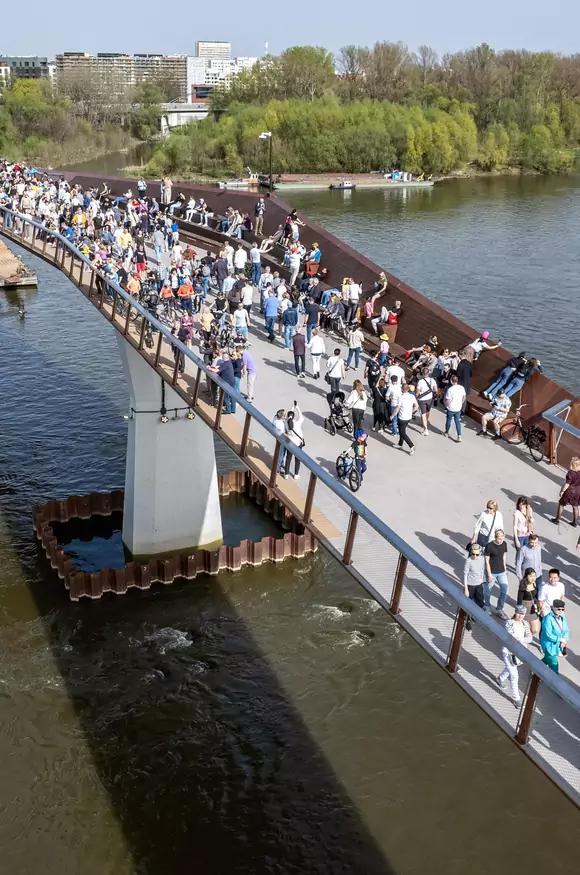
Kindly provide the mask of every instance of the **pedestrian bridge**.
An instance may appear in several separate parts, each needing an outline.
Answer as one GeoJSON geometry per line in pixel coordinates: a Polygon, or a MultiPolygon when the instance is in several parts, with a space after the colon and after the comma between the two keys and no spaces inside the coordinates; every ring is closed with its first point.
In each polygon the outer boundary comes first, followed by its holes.
{"type": "MultiPolygon", "coordinates": [[[[157,530],[161,544],[177,534],[192,546],[192,527],[197,538],[212,537],[217,525],[213,497],[214,462],[212,432],[216,433],[266,487],[289,508],[329,553],[346,568],[357,581],[578,805],[580,801],[580,696],[577,685],[552,673],[535,655],[515,642],[502,626],[466,599],[456,581],[423,551],[416,549],[352,494],[309,454],[291,444],[291,449],[308,472],[304,491],[295,481],[280,479],[276,466],[286,439],[276,433],[268,418],[206,368],[203,362],[116,284],[106,280],[99,281],[90,263],[69,241],[57,234],[47,234],[38,222],[0,207],[0,233],[64,272],[84,296],[116,330],[132,396],[128,438],[126,496],[130,531],[157,530]],[[522,707],[518,712],[492,681],[500,667],[499,655],[504,644],[524,662],[519,677],[526,687],[522,707]],[[195,469],[195,491],[176,486],[167,467],[178,470],[182,481],[182,468],[174,463],[174,445],[195,447],[199,462],[195,469]],[[173,488],[195,495],[189,531],[175,526],[175,514],[169,512],[176,495],[163,485],[168,477],[173,488]],[[216,383],[219,401],[214,408],[204,398],[202,380],[216,383]],[[225,393],[234,397],[238,406],[237,416],[223,416],[225,393]],[[472,635],[464,635],[467,615],[477,613],[477,627],[472,635]],[[144,344],[148,326],[155,330],[155,341],[151,350],[144,344]],[[157,517],[140,516],[141,496],[157,517]],[[179,372],[176,350],[186,357],[185,373],[179,372]],[[11,228],[5,224],[8,212],[14,218],[11,228]],[[140,471],[143,459],[153,470],[140,471]]],[[[422,495],[431,485],[408,472],[403,479],[414,495],[413,507],[420,515],[422,495]]],[[[528,482],[544,475],[521,462],[523,474],[528,482]]],[[[442,471],[454,502],[460,500],[449,471],[442,471]]],[[[574,639],[573,605],[578,604],[578,595],[570,593],[570,620],[574,639]]],[[[521,464],[512,457],[509,462],[514,469],[521,464]]],[[[383,507],[388,495],[382,488],[383,507]]]]}

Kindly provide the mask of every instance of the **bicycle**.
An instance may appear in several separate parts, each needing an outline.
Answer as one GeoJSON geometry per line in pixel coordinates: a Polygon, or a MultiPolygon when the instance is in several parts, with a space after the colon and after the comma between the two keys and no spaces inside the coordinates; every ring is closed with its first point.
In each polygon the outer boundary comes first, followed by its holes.
{"type": "Polygon", "coordinates": [[[336,460],[336,470],[338,478],[343,482],[347,481],[351,491],[356,492],[360,488],[361,482],[361,478],[357,467],[355,463],[355,456],[351,447],[341,453],[336,460]]]}
{"type": "Polygon", "coordinates": [[[519,445],[523,443],[528,447],[532,459],[538,463],[542,461],[545,453],[543,445],[545,443],[547,436],[545,431],[537,425],[526,425],[522,422],[521,411],[528,404],[522,404],[515,410],[515,418],[511,417],[502,424],[500,428],[500,434],[502,438],[512,445],[519,445]]]}

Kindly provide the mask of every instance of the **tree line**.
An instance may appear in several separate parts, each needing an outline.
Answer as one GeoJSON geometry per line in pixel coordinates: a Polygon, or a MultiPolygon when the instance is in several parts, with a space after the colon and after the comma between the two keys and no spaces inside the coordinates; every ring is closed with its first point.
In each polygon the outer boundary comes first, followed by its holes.
{"type": "Polygon", "coordinates": [[[354,172],[393,166],[412,172],[446,173],[471,163],[484,170],[498,170],[510,166],[543,172],[571,170],[580,140],[580,55],[562,56],[547,52],[495,51],[486,44],[440,58],[432,48],[423,45],[414,53],[401,43],[378,42],[372,47],[344,46],[335,58],[324,47],[292,47],[278,56],[267,57],[226,85],[214,90],[212,107],[216,116],[184,132],[175,132],[155,156],[152,171],[216,173],[239,173],[246,163],[265,168],[265,160],[254,140],[260,128],[274,131],[276,172],[354,172]]]}
{"type": "Polygon", "coordinates": [[[131,89],[118,89],[104,88],[102,82],[83,73],[64,77],[55,88],[47,80],[17,79],[0,93],[0,155],[17,160],[25,160],[47,165],[57,165],[128,147],[134,140],[147,140],[159,132],[160,107],[174,87],[173,83],[144,82],[131,89]]]}

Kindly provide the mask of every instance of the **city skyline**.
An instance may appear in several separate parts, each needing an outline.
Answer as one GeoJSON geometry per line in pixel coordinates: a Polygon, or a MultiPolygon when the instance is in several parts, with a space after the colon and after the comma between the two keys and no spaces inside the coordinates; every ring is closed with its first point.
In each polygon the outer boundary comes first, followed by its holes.
{"type": "Polygon", "coordinates": [[[224,0],[214,15],[192,14],[191,7],[182,0],[174,0],[170,15],[160,15],[157,6],[143,2],[136,17],[134,9],[106,0],[100,3],[97,15],[88,17],[85,28],[79,28],[77,15],[55,17],[53,8],[38,0],[29,0],[26,18],[34,24],[23,26],[20,10],[11,5],[2,12],[3,38],[0,44],[0,55],[39,55],[51,58],[64,51],[99,52],[181,54],[194,55],[196,40],[231,41],[233,56],[263,56],[266,41],[273,55],[292,45],[320,45],[335,53],[345,44],[371,45],[377,41],[405,42],[412,51],[422,44],[430,45],[440,54],[464,50],[485,41],[498,50],[507,48],[552,51],[568,54],[578,51],[576,32],[580,24],[580,5],[570,0],[557,0],[548,11],[536,1],[512,0],[490,0],[485,9],[485,18],[466,15],[465,4],[459,0],[441,0],[436,10],[425,0],[411,0],[402,16],[373,0],[369,0],[353,14],[352,6],[342,2],[296,0],[283,28],[252,15],[232,0],[224,0]]]}

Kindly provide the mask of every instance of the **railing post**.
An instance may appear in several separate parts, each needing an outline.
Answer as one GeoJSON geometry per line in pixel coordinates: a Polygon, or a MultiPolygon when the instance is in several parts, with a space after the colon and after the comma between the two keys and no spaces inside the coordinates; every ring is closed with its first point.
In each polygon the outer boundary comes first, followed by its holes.
{"type": "Polygon", "coordinates": [[[528,740],[539,687],[540,683],[540,678],[536,674],[532,674],[527,690],[524,707],[521,713],[515,737],[516,741],[521,745],[525,745],[528,740]]]}
{"type": "Polygon", "coordinates": [[[114,292],[112,308],[110,321],[115,322],[117,306],[118,296],[118,292],[115,288],[114,292]]]}
{"type": "Polygon", "coordinates": [[[353,510],[351,510],[347,531],[344,550],[342,559],[342,563],[345,565],[351,564],[352,554],[356,532],[358,521],[358,514],[353,510]]]}
{"type": "Polygon", "coordinates": [[[223,388],[220,388],[216,413],[214,424],[214,428],[216,431],[220,428],[222,412],[224,403],[225,391],[223,388]]]}
{"type": "MultiPolygon", "coordinates": [[[[158,342],[155,357],[154,363],[156,368],[160,366],[159,365],[163,340],[163,334],[159,331],[158,342]]],[[[143,323],[144,327],[147,321],[144,318],[143,323]]],[[[143,338],[145,333],[145,327],[141,330],[143,331],[143,338]]],[[[142,348],[142,346],[139,347],[142,348]]]]}
{"type": "Polygon", "coordinates": [[[313,505],[314,495],[317,482],[317,478],[313,471],[310,475],[303,515],[303,521],[305,525],[309,524],[311,520],[312,509],[313,505]]]}
{"type": "Polygon", "coordinates": [[[174,352],[175,357],[175,361],[172,378],[171,385],[175,386],[177,383],[179,368],[180,358],[181,352],[177,349],[175,349],[174,352]]]}
{"type": "Polygon", "coordinates": [[[66,247],[63,243],[62,252],[61,265],[61,269],[64,273],[65,268],[64,267],[66,251],[66,247]]]}
{"type": "Polygon", "coordinates": [[[402,593],[408,562],[407,557],[400,553],[399,556],[392,593],[390,607],[390,612],[394,617],[400,613],[400,604],[402,593]]]}
{"type": "Polygon", "coordinates": [[[35,245],[36,243],[37,229],[36,225],[32,225],[32,238],[31,245],[33,249],[37,247],[35,245]]]}
{"type": "Polygon", "coordinates": [[[48,232],[47,230],[44,237],[42,253],[43,257],[46,257],[46,252],[48,241],[48,232]]]}
{"type": "Polygon", "coordinates": [[[273,461],[270,474],[269,486],[273,489],[276,485],[277,471],[280,458],[281,450],[281,444],[277,439],[274,454],[273,461]]]}
{"type": "Polygon", "coordinates": [[[452,674],[458,670],[458,662],[465,625],[468,614],[460,607],[457,613],[449,651],[446,666],[447,671],[452,674]]]}
{"type": "Polygon", "coordinates": [[[198,369],[195,381],[194,388],[191,404],[192,410],[197,404],[199,393],[201,379],[202,371],[201,367],[198,367],[198,369]]]}
{"type": "Polygon", "coordinates": [[[554,424],[550,422],[549,425],[549,465],[556,465],[557,448],[556,443],[556,437],[554,424]]]}
{"type": "Polygon", "coordinates": [[[85,263],[82,259],[81,261],[80,268],[80,273],[78,285],[80,290],[82,290],[83,280],[83,276],[85,267],[85,263]]]}
{"type": "Polygon", "coordinates": [[[250,429],[252,416],[251,415],[248,411],[245,418],[241,442],[240,447],[240,455],[243,459],[246,455],[250,429]]]}
{"type": "Polygon", "coordinates": [[[95,273],[94,269],[91,269],[91,275],[88,294],[89,299],[90,299],[92,295],[94,290],[95,278],[95,273]]]}
{"type": "Polygon", "coordinates": [[[130,319],[131,315],[132,305],[133,304],[129,303],[126,317],[125,324],[123,332],[124,336],[127,336],[129,329],[130,319]]]}

